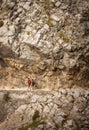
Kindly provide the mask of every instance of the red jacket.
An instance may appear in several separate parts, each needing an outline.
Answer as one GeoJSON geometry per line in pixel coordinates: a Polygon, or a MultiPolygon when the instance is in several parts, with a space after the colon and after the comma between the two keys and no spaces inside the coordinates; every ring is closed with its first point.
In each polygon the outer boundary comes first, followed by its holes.
{"type": "Polygon", "coordinates": [[[30,86],[31,83],[31,80],[29,79],[28,78],[27,82],[30,86]]]}

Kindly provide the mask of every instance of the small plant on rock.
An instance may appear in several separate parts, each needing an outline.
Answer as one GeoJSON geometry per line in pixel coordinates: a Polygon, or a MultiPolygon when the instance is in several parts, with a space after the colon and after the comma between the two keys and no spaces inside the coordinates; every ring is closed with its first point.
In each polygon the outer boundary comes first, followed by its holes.
{"type": "Polygon", "coordinates": [[[17,130],[29,130],[29,128],[34,128],[34,129],[38,127],[40,125],[45,125],[46,123],[43,118],[39,118],[40,116],[40,114],[38,110],[36,110],[33,115],[32,120],[32,122],[24,126],[23,126],[17,130]]]}
{"type": "Polygon", "coordinates": [[[37,109],[34,113],[33,117],[32,118],[33,122],[34,121],[38,118],[40,117],[39,111],[37,109]]]}

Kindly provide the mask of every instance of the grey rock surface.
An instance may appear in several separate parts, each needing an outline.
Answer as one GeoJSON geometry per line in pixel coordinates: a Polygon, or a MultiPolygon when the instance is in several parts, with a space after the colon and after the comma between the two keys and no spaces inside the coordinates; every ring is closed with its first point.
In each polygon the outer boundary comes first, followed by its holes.
{"type": "MultiPolygon", "coordinates": [[[[81,86],[85,87],[85,86],[89,87],[89,30],[89,17],[88,19],[89,11],[89,1],[87,0],[82,1],[82,0],[46,0],[45,1],[39,0],[20,1],[16,0],[15,1],[9,0],[6,1],[4,0],[1,2],[0,9],[0,44],[10,48],[19,60],[21,60],[25,61],[25,66],[29,66],[25,68],[25,71],[29,73],[25,74],[25,75],[29,76],[29,74],[37,80],[37,81],[39,85],[39,80],[36,78],[40,79],[41,87],[44,88],[44,82],[46,82],[46,87],[52,86],[51,89],[54,88],[54,83],[57,89],[61,86],[71,86],[71,83],[77,86],[81,86]],[[43,67],[39,62],[43,62],[43,67]],[[53,79],[57,78],[56,83],[53,79]],[[48,76],[50,72],[53,75],[48,76]],[[31,67],[30,63],[34,63],[31,67]],[[48,83],[47,81],[46,79],[48,79],[48,83]],[[58,80],[61,79],[61,81],[58,80]]],[[[20,80],[17,85],[21,84],[20,80]]],[[[8,53],[12,56],[12,52],[8,53]]],[[[7,56],[6,52],[3,56],[7,56]]],[[[16,86],[12,84],[9,85],[17,87],[16,86]]],[[[19,80],[22,78],[18,76],[19,80]]],[[[17,67],[13,66],[17,69],[19,68],[17,67]]]]}
{"type": "MultiPolygon", "coordinates": [[[[3,115],[3,120],[0,119],[0,129],[3,130],[24,130],[22,129],[29,130],[44,130],[42,129],[51,130],[83,130],[81,129],[88,130],[89,128],[89,91],[88,89],[74,88],[70,89],[66,88],[67,89],[60,88],[59,90],[55,91],[36,91],[32,92],[28,91],[4,91],[0,92],[0,99],[2,103],[3,107],[3,109],[2,109],[0,104],[0,111],[1,112],[1,109],[5,115],[4,117],[3,115]]],[[[0,115],[1,118],[1,113],[0,115]]]]}
{"type": "Polygon", "coordinates": [[[0,0],[0,130],[89,130],[89,0],[19,0],[0,0]],[[37,87],[35,91],[35,87],[31,93],[29,90],[27,84],[27,78],[29,77],[35,80],[37,87]],[[20,90],[22,91],[16,91],[16,89],[20,90]],[[52,91],[45,91],[50,90],[52,91]]]}

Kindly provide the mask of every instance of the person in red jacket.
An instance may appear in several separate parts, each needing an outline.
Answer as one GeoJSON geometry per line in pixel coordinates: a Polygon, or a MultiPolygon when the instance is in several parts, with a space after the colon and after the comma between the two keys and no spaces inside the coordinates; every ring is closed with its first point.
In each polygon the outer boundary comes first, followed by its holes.
{"type": "Polygon", "coordinates": [[[31,86],[31,82],[30,78],[28,78],[27,82],[28,84],[29,89],[31,86]]]}

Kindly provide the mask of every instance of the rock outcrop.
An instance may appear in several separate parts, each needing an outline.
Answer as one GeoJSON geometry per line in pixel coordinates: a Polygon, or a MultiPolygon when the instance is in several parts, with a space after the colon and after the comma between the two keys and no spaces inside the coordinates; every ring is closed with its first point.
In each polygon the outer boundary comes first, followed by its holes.
{"type": "Polygon", "coordinates": [[[3,91],[0,92],[0,104],[2,101],[2,105],[0,105],[0,130],[89,130],[89,90],[87,89],[83,89],[79,88],[75,89],[75,88],[70,89],[66,88],[66,89],[61,88],[60,90],[54,91],[48,92],[50,91],[36,91],[32,92],[28,91],[3,91]]]}
{"type": "MultiPolygon", "coordinates": [[[[89,23],[89,1],[87,0],[82,1],[82,0],[45,0],[27,0],[29,1],[24,0],[18,1],[20,0],[2,0],[0,4],[0,44],[10,48],[12,52],[17,56],[16,60],[18,59],[25,62],[23,65],[23,69],[25,77],[31,76],[40,84],[39,88],[42,88],[51,86],[51,89],[57,88],[65,86],[65,87],[80,86],[84,87],[89,85],[89,23]]],[[[8,83],[10,79],[8,74],[7,76],[7,86],[13,86],[13,84],[8,83]]],[[[18,71],[16,74],[19,80],[18,87],[21,83],[21,76],[18,76],[18,71]]],[[[14,65],[14,69],[19,69],[18,65],[14,65]]],[[[15,80],[12,77],[11,80],[15,80]]],[[[24,82],[23,84],[22,86],[24,86],[24,82]]],[[[9,59],[12,60],[14,59],[9,59]]]]}
{"type": "Polygon", "coordinates": [[[0,130],[89,130],[89,0],[0,0],[0,130]],[[32,78],[35,80],[38,89],[30,92],[27,85],[27,81],[26,81],[28,77],[32,78]],[[16,89],[22,90],[18,92],[16,89]],[[53,91],[46,91],[51,90],[53,91]]]}

